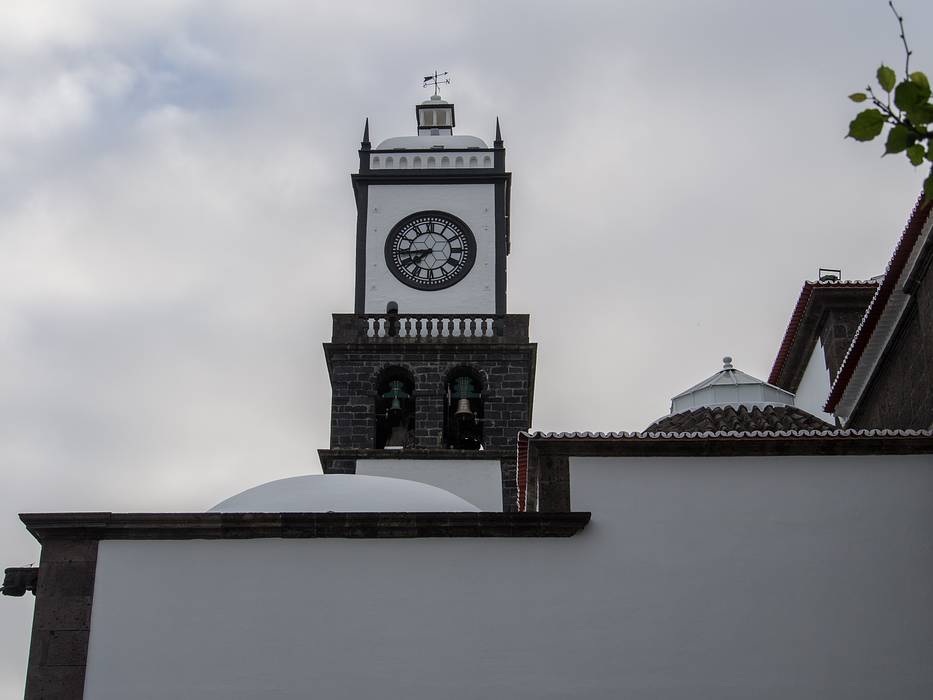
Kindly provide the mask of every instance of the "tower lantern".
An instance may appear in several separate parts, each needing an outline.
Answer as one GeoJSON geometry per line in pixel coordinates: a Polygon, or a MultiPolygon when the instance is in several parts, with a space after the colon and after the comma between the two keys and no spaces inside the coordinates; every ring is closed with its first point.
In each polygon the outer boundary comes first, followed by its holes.
{"type": "Polygon", "coordinates": [[[444,135],[452,135],[452,130],[455,125],[454,105],[445,101],[438,95],[434,95],[427,100],[416,106],[416,116],[419,135],[429,135],[433,136],[444,135]]]}

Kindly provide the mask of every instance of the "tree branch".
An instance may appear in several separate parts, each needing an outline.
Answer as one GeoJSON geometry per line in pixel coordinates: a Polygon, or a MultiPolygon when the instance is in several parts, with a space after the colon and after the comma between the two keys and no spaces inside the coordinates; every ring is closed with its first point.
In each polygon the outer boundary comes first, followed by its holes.
{"type": "Polygon", "coordinates": [[[904,47],[906,56],[905,59],[905,79],[910,77],[909,63],[912,52],[909,48],[906,38],[904,28],[903,17],[899,15],[894,5],[893,0],[889,0],[888,4],[895,16],[899,24],[900,34],[904,47]]]}

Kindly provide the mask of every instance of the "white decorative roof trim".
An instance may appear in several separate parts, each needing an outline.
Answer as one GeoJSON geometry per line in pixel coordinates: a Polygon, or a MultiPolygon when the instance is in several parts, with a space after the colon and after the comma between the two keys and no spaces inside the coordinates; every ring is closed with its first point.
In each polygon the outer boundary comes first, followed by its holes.
{"type": "Polygon", "coordinates": [[[610,440],[625,439],[652,440],[678,438],[718,438],[725,437],[756,438],[782,438],[797,439],[804,437],[933,437],[933,430],[893,429],[839,429],[832,428],[824,430],[767,431],[734,431],[674,432],[573,432],[547,432],[535,431],[519,433],[520,437],[539,440],[562,439],[585,439],[610,440]]]}
{"type": "Polygon", "coordinates": [[[884,275],[880,275],[873,278],[865,280],[828,280],[824,281],[814,280],[808,280],[804,283],[821,287],[827,287],[836,286],[840,287],[861,286],[865,286],[879,283],[878,282],[878,278],[884,275]]]}

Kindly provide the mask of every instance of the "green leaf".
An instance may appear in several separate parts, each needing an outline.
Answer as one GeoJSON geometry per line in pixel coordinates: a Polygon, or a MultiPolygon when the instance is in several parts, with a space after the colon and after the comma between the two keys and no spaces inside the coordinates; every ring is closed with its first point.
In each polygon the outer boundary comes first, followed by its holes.
{"type": "Polygon", "coordinates": [[[908,149],[914,139],[911,131],[905,126],[898,124],[891,128],[888,134],[885,147],[885,154],[898,153],[908,149]]]}
{"type": "Polygon", "coordinates": [[[863,102],[867,100],[867,95],[861,92],[857,92],[849,95],[849,99],[854,102],[859,103],[863,102]]]}
{"type": "Polygon", "coordinates": [[[907,115],[912,125],[919,127],[923,127],[933,122],[933,105],[926,103],[908,111],[907,115]]]}
{"type": "Polygon", "coordinates": [[[898,84],[894,92],[894,103],[900,110],[908,112],[916,109],[922,106],[928,100],[928,95],[924,95],[922,88],[913,82],[907,80],[898,84]]]}
{"type": "Polygon", "coordinates": [[[923,146],[919,144],[915,144],[906,149],[906,154],[912,165],[917,166],[921,165],[924,158],[925,150],[923,146]]]}
{"type": "Polygon", "coordinates": [[[884,115],[877,109],[872,108],[861,112],[850,122],[849,129],[847,136],[861,142],[870,141],[879,135],[883,128],[885,121],[884,115]]]}
{"type": "Polygon", "coordinates": [[[879,84],[885,91],[889,93],[893,90],[896,83],[896,74],[892,69],[882,64],[878,69],[876,74],[879,84]]]}
{"type": "Polygon", "coordinates": [[[921,91],[925,93],[928,99],[931,94],[931,88],[930,83],[927,77],[923,72],[918,71],[910,74],[909,78],[911,82],[921,88],[921,91]]]}

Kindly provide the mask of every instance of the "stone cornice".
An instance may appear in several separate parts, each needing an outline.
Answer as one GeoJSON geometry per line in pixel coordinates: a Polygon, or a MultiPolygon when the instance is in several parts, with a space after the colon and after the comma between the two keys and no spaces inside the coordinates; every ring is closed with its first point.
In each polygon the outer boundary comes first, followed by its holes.
{"type": "Polygon", "coordinates": [[[583,529],[591,518],[590,512],[546,513],[227,513],[130,513],[86,512],[82,513],[32,513],[19,515],[29,532],[41,543],[53,540],[179,540],[197,539],[320,538],[535,537],[569,537],[583,529]]]}

